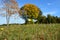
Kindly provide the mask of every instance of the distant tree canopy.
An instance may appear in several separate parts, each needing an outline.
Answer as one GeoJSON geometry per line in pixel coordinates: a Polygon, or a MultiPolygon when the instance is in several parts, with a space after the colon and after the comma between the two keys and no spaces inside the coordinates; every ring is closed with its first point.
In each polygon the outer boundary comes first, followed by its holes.
{"type": "Polygon", "coordinates": [[[46,24],[55,23],[60,23],[60,17],[56,16],[51,16],[49,13],[46,18],[46,16],[39,16],[38,19],[38,23],[48,23],[46,24]]]}
{"type": "Polygon", "coordinates": [[[42,13],[40,9],[36,6],[32,4],[25,4],[22,8],[21,6],[21,10],[25,10],[25,13],[23,14],[27,15],[28,19],[29,18],[35,19],[38,18],[39,15],[42,15],[42,13]]]}

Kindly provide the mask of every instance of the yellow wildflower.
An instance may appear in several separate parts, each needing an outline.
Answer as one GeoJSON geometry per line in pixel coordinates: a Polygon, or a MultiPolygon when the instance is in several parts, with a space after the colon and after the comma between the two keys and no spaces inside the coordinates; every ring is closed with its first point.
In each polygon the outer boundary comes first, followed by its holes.
{"type": "Polygon", "coordinates": [[[30,19],[28,19],[28,21],[33,21],[30,19]]]}
{"type": "Polygon", "coordinates": [[[2,30],[4,30],[4,28],[0,28],[2,30]]]}

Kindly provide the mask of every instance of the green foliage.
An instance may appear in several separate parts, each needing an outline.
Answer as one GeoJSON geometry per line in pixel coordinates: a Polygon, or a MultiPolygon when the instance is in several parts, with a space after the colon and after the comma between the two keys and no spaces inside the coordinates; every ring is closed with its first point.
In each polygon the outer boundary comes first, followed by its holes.
{"type": "Polygon", "coordinates": [[[51,23],[52,19],[51,21],[51,14],[50,16],[48,13],[47,18],[48,23],[51,23]]]}
{"type": "Polygon", "coordinates": [[[39,24],[40,23],[49,23],[47,24],[52,23],[60,23],[60,17],[55,16],[51,16],[49,13],[46,18],[46,16],[39,16],[37,19],[39,24]]]}
{"type": "Polygon", "coordinates": [[[38,22],[39,23],[46,23],[46,17],[44,16],[40,16],[37,18],[38,22]]]}
{"type": "Polygon", "coordinates": [[[52,16],[48,14],[47,17],[48,24],[49,23],[60,23],[60,21],[58,21],[60,18],[56,16],[52,16]],[[57,21],[57,19],[58,19],[58,20],[57,21]]]}

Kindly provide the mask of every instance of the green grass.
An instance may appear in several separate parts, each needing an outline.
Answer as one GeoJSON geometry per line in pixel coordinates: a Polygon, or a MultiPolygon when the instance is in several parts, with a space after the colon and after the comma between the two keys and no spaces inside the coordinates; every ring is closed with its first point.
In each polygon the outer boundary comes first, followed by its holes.
{"type": "Polygon", "coordinates": [[[0,26],[0,40],[60,40],[60,24],[29,24],[27,25],[10,25],[8,28],[5,24],[5,26],[0,26]]]}

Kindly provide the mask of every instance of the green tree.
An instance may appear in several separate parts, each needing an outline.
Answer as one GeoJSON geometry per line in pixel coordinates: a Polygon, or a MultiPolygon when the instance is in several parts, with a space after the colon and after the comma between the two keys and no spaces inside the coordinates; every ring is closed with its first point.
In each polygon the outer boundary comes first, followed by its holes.
{"type": "Polygon", "coordinates": [[[51,16],[49,13],[47,16],[47,19],[48,23],[56,23],[56,17],[55,16],[51,16]]]}
{"type": "Polygon", "coordinates": [[[51,16],[51,23],[56,23],[56,17],[55,16],[51,16]]]}
{"type": "Polygon", "coordinates": [[[60,17],[57,17],[56,15],[56,23],[60,23],[60,17]]]}
{"type": "Polygon", "coordinates": [[[51,15],[49,14],[48,13],[47,18],[48,23],[51,23],[52,19],[51,21],[51,15]]]}
{"type": "Polygon", "coordinates": [[[44,16],[40,15],[38,18],[38,23],[47,23],[46,16],[44,16]]]}

